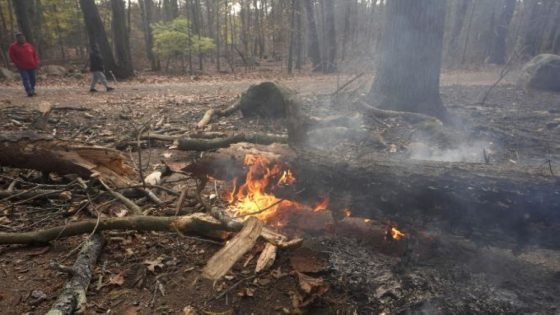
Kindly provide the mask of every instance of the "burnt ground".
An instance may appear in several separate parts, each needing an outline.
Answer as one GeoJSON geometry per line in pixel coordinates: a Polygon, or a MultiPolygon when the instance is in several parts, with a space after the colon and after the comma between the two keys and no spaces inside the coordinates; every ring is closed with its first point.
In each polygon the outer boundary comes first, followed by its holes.
{"type": "MultiPolygon", "coordinates": [[[[304,291],[292,258],[301,254],[292,250],[280,250],[276,263],[270,270],[254,276],[255,259],[264,246],[261,242],[239,262],[223,281],[209,283],[199,278],[199,270],[222,245],[169,233],[106,232],[108,243],[97,264],[88,293],[87,313],[144,314],[182,314],[184,308],[190,306],[201,314],[265,314],[301,312],[315,314],[522,314],[560,314],[560,251],[532,246],[519,251],[473,242],[459,235],[446,235],[454,246],[439,246],[431,256],[414,259],[386,255],[374,249],[364,239],[358,240],[327,233],[307,238],[304,245],[320,257],[308,263],[316,266],[307,274],[324,280],[310,294],[304,291]]],[[[283,77],[271,73],[192,78],[142,76],[130,82],[119,83],[113,93],[88,94],[86,78],[78,82],[63,78],[39,83],[39,97],[31,99],[24,97],[17,82],[0,85],[0,121],[3,131],[29,130],[45,102],[64,108],[52,112],[44,132],[81,143],[112,146],[128,141],[132,157],[136,159],[136,143],[126,136],[147,124],[154,132],[177,135],[197,133],[194,126],[208,108],[228,105],[251,84],[265,80],[274,80],[294,89],[306,100],[305,111],[318,116],[337,114],[353,115],[355,111],[352,105],[328,102],[324,95],[332,93],[350,77],[309,76],[283,77]]],[[[485,104],[479,104],[481,97],[497,79],[493,71],[448,73],[444,74],[441,94],[457,123],[454,134],[460,134],[461,141],[450,146],[436,144],[434,149],[429,141],[402,128],[380,130],[361,120],[366,131],[381,133],[384,145],[375,149],[378,155],[433,159],[458,160],[481,163],[485,149],[494,165],[516,164],[531,171],[556,176],[560,171],[560,95],[538,92],[528,93],[516,87],[514,72],[492,91],[485,104]]],[[[0,246],[0,306],[3,314],[45,313],[58,295],[67,277],[48,266],[52,260],[71,265],[76,257],[75,249],[85,237],[55,240],[49,247],[0,246]]],[[[74,215],[70,210],[80,200],[42,199],[11,207],[9,201],[0,200],[0,232],[26,231],[72,222],[88,216],[84,211],[74,215]]],[[[282,121],[249,120],[235,115],[212,124],[206,131],[229,133],[245,131],[286,132],[282,121]]],[[[175,163],[186,163],[198,154],[168,150],[165,143],[143,146],[142,152],[148,172],[156,167],[160,160],[175,163]]],[[[5,190],[15,177],[33,183],[40,183],[40,175],[33,171],[4,168],[0,173],[0,187],[5,190]]],[[[364,143],[326,143],[334,153],[349,158],[365,154],[364,143]]],[[[185,178],[172,178],[165,186],[179,192],[186,183],[185,178]]],[[[104,217],[122,214],[119,204],[101,208],[104,217]]],[[[144,207],[159,215],[165,211],[145,202],[144,207]]],[[[65,179],[51,176],[51,184],[65,184],[65,179]]],[[[160,193],[163,200],[173,200],[173,196],[160,193]]],[[[387,124],[394,126],[402,122],[388,120],[387,124]]],[[[22,190],[33,186],[22,182],[22,190]]]]}

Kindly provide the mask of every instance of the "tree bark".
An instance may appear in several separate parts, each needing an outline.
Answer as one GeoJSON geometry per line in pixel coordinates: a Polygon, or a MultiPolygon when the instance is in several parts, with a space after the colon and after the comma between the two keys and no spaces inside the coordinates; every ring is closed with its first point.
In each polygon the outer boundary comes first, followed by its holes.
{"type": "Polygon", "coordinates": [[[97,233],[90,237],[84,244],[75,262],[70,270],[72,277],[65,285],[63,290],[47,314],[48,315],[53,315],[74,314],[77,309],[87,302],[86,294],[94,271],[96,261],[100,255],[105,243],[103,236],[97,233]]]}
{"type": "Polygon", "coordinates": [[[313,5],[314,0],[303,0],[306,7],[306,12],[308,25],[309,39],[309,44],[308,53],[311,60],[313,68],[315,71],[320,69],[321,63],[321,58],[319,46],[319,40],[316,21],[314,12],[313,5]]]}
{"type": "Polygon", "coordinates": [[[459,61],[459,57],[460,52],[459,45],[465,19],[467,15],[469,6],[470,6],[473,0],[459,0],[456,4],[456,9],[454,13],[453,20],[453,26],[450,34],[447,51],[447,59],[449,62],[449,64],[459,61]]]}
{"type": "Polygon", "coordinates": [[[45,172],[54,172],[60,174],[76,174],[83,177],[88,177],[97,172],[101,177],[118,186],[125,186],[130,184],[129,176],[136,174],[128,163],[128,159],[119,151],[102,147],[78,145],[54,139],[49,136],[45,136],[29,133],[3,133],[0,137],[0,146],[4,149],[0,150],[0,165],[20,168],[33,169],[45,172]]]}
{"type": "Polygon", "coordinates": [[[383,39],[383,45],[374,82],[368,97],[370,103],[381,108],[427,114],[447,122],[447,112],[442,103],[439,91],[445,12],[445,2],[438,0],[394,0],[388,2],[383,39]]]}
{"type": "Polygon", "coordinates": [[[534,245],[560,249],[560,240],[557,236],[560,231],[560,182],[557,177],[528,172],[521,167],[478,164],[474,163],[422,161],[418,160],[393,161],[370,156],[349,161],[331,154],[310,149],[297,145],[291,148],[276,145],[272,146],[237,147],[219,150],[209,154],[187,168],[196,176],[210,176],[224,181],[244,175],[243,160],[246,152],[254,154],[259,151],[270,160],[276,160],[289,165],[297,180],[290,189],[276,192],[278,198],[303,202],[316,201],[318,196],[330,195],[329,210],[351,209],[353,216],[371,218],[375,221],[387,220],[412,229],[430,232],[435,228],[480,240],[487,244],[534,245]]]}
{"type": "Polygon", "coordinates": [[[139,0],[140,8],[142,12],[142,16],[145,46],[147,56],[150,62],[152,72],[153,71],[160,71],[160,66],[159,61],[153,50],[153,35],[151,25],[153,18],[153,4],[152,0],[139,0]]]}
{"type": "Polygon", "coordinates": [[[106,71],[113,72],[115,75],[119,72],[109,41],[96,5],[94,0],[80,0],[80,6],[84,17],[85,25],[88,34],[90,45],[90,47],[97,46],[103,58],[106,71]]]}
{"type": "Polygon", "coordinates": [[[21,31],[25,36],[28,41],[36,45],[36,40],[31,25],[31,21],[29,16],[31,1],[27,0],[11,0],[16,17],[18,25],[21,31]]]}
{"type": "Polygon", "coordinates": [[[498,64],[499,65],[503,65],[506,63],[507,55],[507,51],[506,42],[509,28],[515,9],[517,1],[515,0],[506,0],[503,10],[500,15],[498,22],[494,31],[494,39],[492,49],[490,56],[490,63],[498,64]]]}
{"type": "Polygon", "coordinates": [[[124,79],[133,76],[133,68],[130,49],[129,36],[126,25],[126,15],[125,4],[123,0],[111,0],[112,12],[112,29],[114,33],[114,43],[118,65],[118,71],[114,74],[118,77],[124,79]]]}
{"type": "Polygon", "coordinates": [[[334,0],[323,0],[325,8],[325,18],[324,29],[326,42],[325,45],[325,54],[326,58],[322,58],[323,64],[324,62],[323,71],[326,73],[333,73],[337,71],[337,53],[336,34],[335,19],[334,0]]]}

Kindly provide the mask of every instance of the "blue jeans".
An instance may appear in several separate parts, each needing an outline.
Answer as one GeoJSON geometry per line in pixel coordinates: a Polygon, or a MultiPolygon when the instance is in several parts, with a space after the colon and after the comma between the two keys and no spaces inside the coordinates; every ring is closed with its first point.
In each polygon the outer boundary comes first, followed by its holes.
{"type": "Polygon", "coordinates": [[[36,70],[35,69],[31,70],[27,70],[19,69],[19,71],[22,81],[24,88],[28,95],[35,93],[36,74],[36,70]]]}

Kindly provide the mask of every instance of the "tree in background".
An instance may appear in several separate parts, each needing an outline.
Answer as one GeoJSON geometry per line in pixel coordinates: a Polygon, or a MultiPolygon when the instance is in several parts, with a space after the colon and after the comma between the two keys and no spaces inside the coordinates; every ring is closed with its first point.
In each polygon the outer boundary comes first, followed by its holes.
{"type": "Polygon", "coordinates": [[[210,38],[193,34],[191,30],[190,22],[185,17],[179,17],[171,21],[160,22],[153,24],[154,44],[156,52],[163,58],[167,58],[167,66],[172,58],[179,58],[181,62],[183,72],[186,72],[185,57],[189,54],[201,54],[209,51],[215,48],[214,41],[210,38]]]}
{"type": "Polygon", "coordinates": [[[130,77],[134,74],[131,56],[129,38],[129,34],[127,30],[125,6],[123,0],[111,0],[112,14],[112,30],[114,33],[114,44],[118,65],[116,75],[122,78],[126,78],[130,77]]]}
{"type": "Polygon", "coordinates": [[[500,15],[494,32],[494,39],[492,44],[489,62],[492,63],[502,65],[506,63],[507,53],[507,49],[506,42],[510,24],[513,17],[517,0],[506,0],[502,11],[500,15]]]}
{"type": "Polygon", "coordinates": [[[377,70],[374,82],[368,97],[370,103],[382,108],[427,114],[437,117],[443,120],[447,120],[447,112],[442,103],[439,91],[446,6],[446,2],[439,0],[390,0],[387,4],[381,53],[377,66],[377,70]]]}
{"type": "Polygon", "coordinates": [[[102,20],[94,0],[80,0],[80,5],[83,14],[85,25],[89,40],[90,48],[96,46],[98,47],[104,61],[106,70],[115,74],[119,73],[117,64],[113,55],[112,49],[109,43],[102,20]]]}
{"type": "Polygon", "coordinates": [[[35,37],[32,30],[30,16],[29,18],[29,13],[31,10],[31,1],[19,0],[10,0],[12,2],[15,13],[20,31],[24,34],[27,40],[28,41],[36,45],[35,37]]]}

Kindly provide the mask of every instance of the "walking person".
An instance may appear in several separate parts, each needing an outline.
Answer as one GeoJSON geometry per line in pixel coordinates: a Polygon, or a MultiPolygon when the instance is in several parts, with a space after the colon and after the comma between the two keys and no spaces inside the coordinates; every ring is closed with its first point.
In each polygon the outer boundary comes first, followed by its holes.
{"type": "Polygon", "coordinates": [[[27,96],[32,97],[36,95],[35,89],[36,77],[36,70],[39,64],[39,60],[35,49],[31,43],[27,42],[23,33],[19,32],[16,35],[16,42],[12,43],[9,48],[9,55],[11,60],[17,68],[20,74],[27,96]]]}
{"type": "Polygon", "coordinates": [[[90,70],[92,73],[92,80],[90,88],[90,92],[97,92],[95,86],[99,80],[105,87],[107,92],[114,90],[114,88],[109,86],[106,77],[104,73],[104,65],[103,60],[97,47],[93,46],[91,50],[90,55],[90,70]]]}

